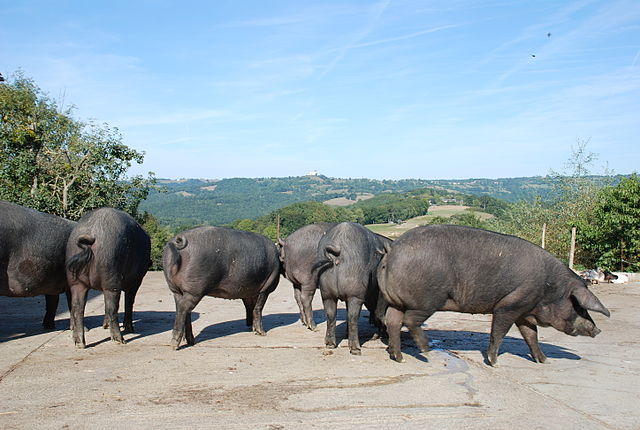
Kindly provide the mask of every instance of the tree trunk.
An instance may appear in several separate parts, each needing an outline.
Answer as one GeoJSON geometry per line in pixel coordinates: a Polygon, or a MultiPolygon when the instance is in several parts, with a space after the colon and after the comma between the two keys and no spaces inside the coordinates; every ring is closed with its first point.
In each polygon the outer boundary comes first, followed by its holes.
{"type": "Polygon", "coordinates": [[[34,198],[36,197],[38,185],[38,177],[36,176],[34,176],[30,193],[31,197],[34,198]]]}

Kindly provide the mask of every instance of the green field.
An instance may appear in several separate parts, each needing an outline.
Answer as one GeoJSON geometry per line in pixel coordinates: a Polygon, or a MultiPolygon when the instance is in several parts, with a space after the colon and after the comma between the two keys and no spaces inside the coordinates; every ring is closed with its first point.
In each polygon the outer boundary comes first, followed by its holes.
{"type": "MultiPolygon", "coordinates": [[[[454,215],[468,212],[469,206],[447,205],[431,206],[427,215],[416,217],[399,224],[386,223],[384,224],[372,224],[365,226],[376,233],[380,234],[393,239],[398,237],[403,233],[408,230],[415,227],[428,224],[430,220],[438,216],[447,218],[454,215]]],[[[482,220],[490,219],[494,216],[487,213],[476,211],[472,212],[482,220]]]]}

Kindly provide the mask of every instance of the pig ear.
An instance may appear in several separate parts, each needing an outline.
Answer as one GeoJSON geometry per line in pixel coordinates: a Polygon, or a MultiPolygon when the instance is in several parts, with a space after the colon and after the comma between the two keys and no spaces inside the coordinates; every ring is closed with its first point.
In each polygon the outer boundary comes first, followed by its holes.
{"type": "Polygon", "coordinates": [[[580,305],[586,309],[601,313],[608,317],[610,316],[610,312],[608,310],[590,290],[585,287],[577,287],[572,293],[573,296],[580,305]]]}
{"type": "Polygon", "coordinates": [[[382,244],[383,245],[382,249],[377,249],[377,252],[382,255],[388,254],[389,251],[391,247],[391,243],[386,241],[383,241],[382,244]]]}

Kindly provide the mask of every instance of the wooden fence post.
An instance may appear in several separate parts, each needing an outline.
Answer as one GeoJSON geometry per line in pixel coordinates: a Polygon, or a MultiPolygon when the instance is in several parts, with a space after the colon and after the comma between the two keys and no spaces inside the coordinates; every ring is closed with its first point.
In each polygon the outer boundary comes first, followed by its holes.
{"type": "Polygon", "coordinates": [[[573,270],[575,252],[576,232],[576,227],[572,227],[572,231],[571,244],[569,258],[569,268],[573,270]]]}

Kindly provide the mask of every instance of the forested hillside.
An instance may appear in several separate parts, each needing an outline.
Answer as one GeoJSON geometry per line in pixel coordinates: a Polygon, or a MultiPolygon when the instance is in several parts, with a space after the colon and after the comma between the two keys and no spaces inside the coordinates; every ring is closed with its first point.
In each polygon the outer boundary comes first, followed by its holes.
{"type": "Polygon", "coordinates": [[[440,180],[419,180],[413,179],[397,180],[344,179],[308,175],[310,176],[278,178],[237,178],[217,180],[190,179],[177,181],[165,180],[157,181],[165,190],[152,192],[140,207],[158,218],[162,223],[176,227],[184,225],[205,224],[227,224],[238,219],[253,219],[293,203],[309,201],[325,201],[336,198],[344,198],[354,202],[367,197],[389,193],[402,193],[425,188],[433,188],[435,194],[438,189],[442,198],[449,196],[454,198],[459,193],[490,196],[513,202],[531,198],[537,195],[546,196],[552,188],[552,181],[544,177],[493,179],[440,180]]]}

